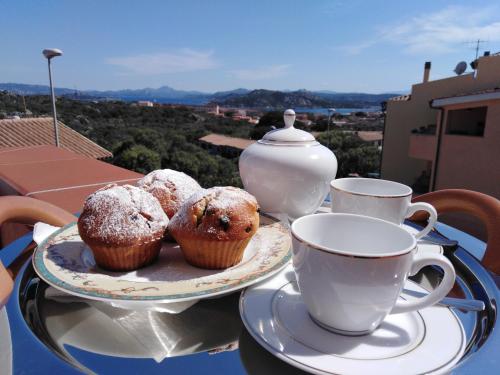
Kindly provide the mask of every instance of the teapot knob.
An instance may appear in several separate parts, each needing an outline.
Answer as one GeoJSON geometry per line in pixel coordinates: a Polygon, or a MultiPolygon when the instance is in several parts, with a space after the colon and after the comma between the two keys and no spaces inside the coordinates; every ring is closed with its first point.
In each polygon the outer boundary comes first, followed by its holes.
{"type": "Polygon", "coordinates": [[[284,113],[284,118],[285,128],[292,128],[296,118],[296,115],[293,109],[287,109],[284,113]]]}

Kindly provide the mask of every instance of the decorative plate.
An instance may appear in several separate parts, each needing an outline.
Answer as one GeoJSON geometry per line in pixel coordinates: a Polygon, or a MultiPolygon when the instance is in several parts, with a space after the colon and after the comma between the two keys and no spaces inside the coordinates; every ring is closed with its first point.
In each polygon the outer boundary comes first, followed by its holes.
{"type": "Polygon", "coordinates": [[[243,260],[237,265],[224,270],[209,270],[193,267],[186,262],[177,243],[164,243],[157,261],[151,265],[131,272],[113,272],[100,269],[96,265],[91,251],[79,236],[76,223],[69,224],[54,233],[39,245],[33,254],[33,265],[35,270],[42,279],[54,287],[68,293],[85,298],[118,303],[125,302],[134,305],[192,301],[233,292],[258,282],[274,274],[283,268],[291,258],[291,240],[288,228],[277,220],[261,215],[260,220],[260,227],[245,250],[243,260]]]}

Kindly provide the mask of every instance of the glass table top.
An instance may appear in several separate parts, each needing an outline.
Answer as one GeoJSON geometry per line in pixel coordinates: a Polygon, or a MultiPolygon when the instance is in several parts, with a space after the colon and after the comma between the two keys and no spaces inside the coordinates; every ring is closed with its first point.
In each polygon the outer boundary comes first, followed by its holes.
{"type": "MultiPolygon", "coordinates": [[[[40,280],[32,269],[31,262],[27,262],[16,280],[15,290],[6,307],[11,334],[13,374],[64,373],[118,373],[122,374],[155,373],[191,374],[196,373],[231,374],[274,374],[279,373],[298,374],[303,372],[279,360],[259,345],[244,328],[238,311],[239,292],[224,297],[204,300],[178,314],[125,310],[100,302],[65,296],[40,280]]],[[[446,226],[440,226],[439,230],[446,235],[466,243],[480,253],[484,246],[482,242],[446,226]]],[[[475,313],[458,312],[467,329],[471,347],[476,344],[474,340],[476,322],[480,317],[475,313]]],[[[26,241],[20,241],[0,251],[0,257],[12,257],[13,247],[24,245],[26,241]]],[[[472,296],[473,292],[460,280],[463,295],[472,296]]],[[[424,282],[432,284],[431,278],[424,282]]]]}

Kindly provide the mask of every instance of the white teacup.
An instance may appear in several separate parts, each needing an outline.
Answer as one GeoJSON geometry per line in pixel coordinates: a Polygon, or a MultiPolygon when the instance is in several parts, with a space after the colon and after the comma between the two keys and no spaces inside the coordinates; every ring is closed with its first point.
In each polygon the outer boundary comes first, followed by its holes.
{"type": "Polygon", "coordinates": [[[455,271],[449,260],[440,254],[422,252],[416,253],[416,238],[400,226],[380,219],[360,215],[328,213],[304,216],[294,221],[291,227],[293,242],[293,265],[302,298],[312,318],[321,326],[337,333],[348,335],[360,335],[369,333],[376,329],[388,313],[400,313],[421,309],[439,302],[453,287],[455,279],[455,271]],[[435,264],[443,269],[445,275],[439,286],[425,297],[412,301],[406,301],[398,298],[409,275],[415,275],[422,267],[435,264]]]}
{"type": "Polygon", "coordinates": [[[423,210],[429,213],[429,218],[427,226],[415,236],[417,239],[426,235],[434,226],[437,219],[437,213],[434,207],[430,204],[421,202],[415,203],[411,203],[412,189],[406,185],[391,181],[385,180],[365,178],[343,178],[331,181],[331,202],[332,212],[337,213],[348,213],[364,215],[378,218],[392,222],[396,224],[402,224],[405,218],[412,216],[415,212],[423,210]]]}

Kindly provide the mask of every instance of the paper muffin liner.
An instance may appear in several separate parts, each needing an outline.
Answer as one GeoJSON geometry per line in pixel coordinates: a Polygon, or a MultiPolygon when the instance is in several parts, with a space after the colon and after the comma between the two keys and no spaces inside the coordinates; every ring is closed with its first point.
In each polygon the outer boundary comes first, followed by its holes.
{"type": "Polygon", "coordinates": [[[230,240],[226,241],[195,239],[185,239],[176,237],[176,239],[179,244],[183,253],[185,260],[192,265],[198,267],[208,269],[224,269],[235,265],[241,262],[246,247],[250,241],[251,237],[241,240],[230,240]]]}
{"type": "Polygon", "coordinates": [[[138,244],[130,246],[113,246],[97,244],[88,244],[93,253],[96,264],[102,268],[113,271],[127,271],[134,270],[152,263],[158,256],[163,243],[161,238],[142,244],[138,244]]]}

